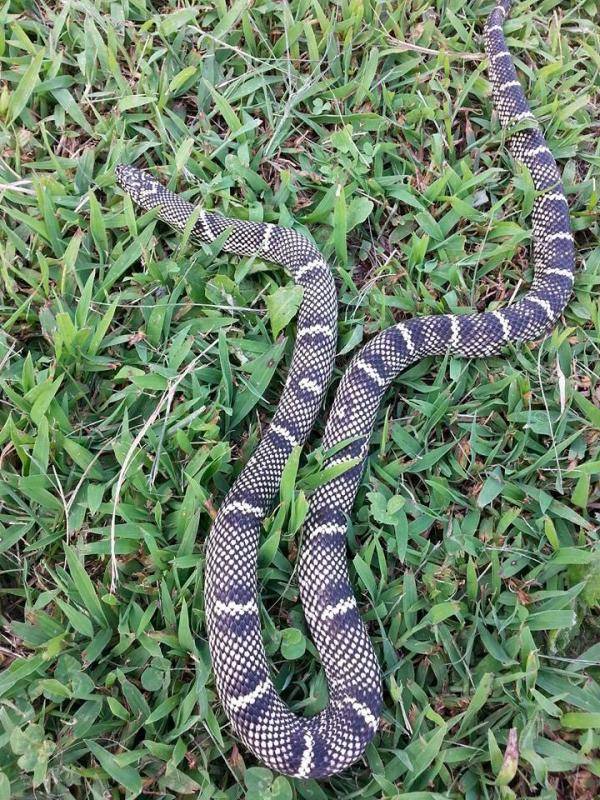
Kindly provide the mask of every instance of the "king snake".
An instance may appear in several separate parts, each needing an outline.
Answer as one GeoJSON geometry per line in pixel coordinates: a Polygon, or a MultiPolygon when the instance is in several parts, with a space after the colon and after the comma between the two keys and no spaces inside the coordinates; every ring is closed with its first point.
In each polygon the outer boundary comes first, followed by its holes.
{"type": "Polygon", "coordinates": [[[242,256],[261,256],[286,268],[303,290],[293,358],[277,410],[260,444],[224,500],[210,532],[206,550],[205,604],[208,639],[219,697],[235,731],[251,751],[269,767],[296,778],[322,778],[338,772],[357,761],[377,730],[382,704],[381,674],[377,659],[358,612],[347,569],[345,537],[346,527],[366,458],[372,429],[382,396],[398,373],[425,356],[447,354],[476,357],[499,353],[506,344],[535,339],[548,333],[567,302],[573,284],[574,250],[567,204],[557,166],[527,103],[505,42],[502,28],[511,0],[500,0],[486,20],[485,40],[494,105],[508,136],[511,155],[529,169],[536,192],[532,214],[534,279],[530,291],[504,309],[463,315],[443,314],[410,319],[384,330],[363,347],[347,369],[337,391],[324,435],[323,450],[333,452],[324,465],[348,464],[347,469],[314,491],[304,529],[299,566],[299,588],[305,616],[324,668],[329,691],[329,706],[311,718],[298,717],[283,703],[273,684],[263,644],[257,598],[257,555],[261,522],[271,507],[292,449],[305,442],[319,409],[332,372],[337,332],[337,301],[332,273],[314,245],[296,231],[275,225],[230,219],[196,208],[135,168],[121,165],[115,169],[118,183],[143,210],[158,207],[159,218],[180,230],[190,221],[192,237],[208,243],[223,235],[225,251],[242,256]]]}

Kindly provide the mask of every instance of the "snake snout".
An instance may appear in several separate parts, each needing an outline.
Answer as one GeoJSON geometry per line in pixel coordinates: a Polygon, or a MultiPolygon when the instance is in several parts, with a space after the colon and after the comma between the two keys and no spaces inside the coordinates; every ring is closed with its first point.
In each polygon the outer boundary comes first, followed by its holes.
{"type": "Polygon", "coordinates": [[[126,174],[128,169],[129,168],[125,165],[120,164],[115,167],[115,177],[118,184],[122,187],[126,179],[126,174]]]}

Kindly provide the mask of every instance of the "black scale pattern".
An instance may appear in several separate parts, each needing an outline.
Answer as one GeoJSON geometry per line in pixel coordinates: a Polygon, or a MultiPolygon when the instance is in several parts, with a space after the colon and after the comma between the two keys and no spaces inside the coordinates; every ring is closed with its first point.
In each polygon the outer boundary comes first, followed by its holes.
{"type": "MultiPolygon", "coordinates": [[[[274,418],[262,442],[225,499],[208,539],[205,590],[208,635],[219,696],[238,735],[263,762],[282,773],[300,777],[323,777],[338,772],[358,759],[377,730],[382,700],[379,665],[358,611],[348,576],[345,547],[346,520],[350,515],[380,400],[393,378],[410,364],[426,356],[447,353],[476,357],[499,353],[506,343],[534,339],[548,333],[568,300],[573,282],[574,252],[567,205],[557,167],[529,108],[504,41],[502,27],[510,0],[500,0],[486,22],[485,39],[494,102],[502,125],[507,127],[512,155],[530,169],[538,195],[533,208],[534,282],[529,292],[505,310],[460,316],[442,315],[413,319],[388,329],[371,340],[353,361],[340,383],[326,428],[324,446],[328,448],[357,437],[330,460],[333,464],[358,457],[362,462],[314,492],[305,529],[299,569],[300,592],[306,618],[326,672],[330,694],[330,706],[310,720],[293,714],[275,692],[263,646],[257,602],[257,550],[261,523],[278,490],[282,472],[294,444],[303,444],[311,429],[331,374],[336,345],[337,303],[331,272],[314,246],[295,231],[268,224],[244,222],[201,211],[192,233],[199,241],[211,241],[229,228],[225,250],[240,255],[259,254],[286,267],[305,290],[297,325],[297,341],[287,382],[274,418]]],[[[137,169],[118,166],[116,179],[143,209],[159,206],[161,219],[182,230],[195,208],[137,169]]]]}

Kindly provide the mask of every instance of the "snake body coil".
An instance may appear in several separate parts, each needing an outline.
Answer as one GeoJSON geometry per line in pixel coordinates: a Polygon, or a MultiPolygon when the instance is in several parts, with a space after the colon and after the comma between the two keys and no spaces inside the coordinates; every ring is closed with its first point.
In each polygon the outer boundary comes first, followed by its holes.
{"type": "MultiPolygon", "coordinates": [[[[493,98],[502,125],[509,128],[528,120],[528,128],[509,132],[510,148],[515,158],[529,168],[537,194],[533,209],[534,283],[527,294],[504,310],[464,315],[439,315],[412,319],[385,330],[368,343],[350,365],[339,386],[322,443],[326,451],[348,441],[326,464],[354,461],[348,470],[314,491],[305,528],[299,571],[300,594],[308,624],[326,672],[330,701],[326,709],[310,719],[295,716],[281,700],[273,685],[263,646],[257,602],[257,554],[260,526],[279,488],[282,472],[293,447],[304,442],[313,424],[331,374],[336,342],[337,303],[331,272],[315,247],[295,231],[268,224],[227,219],[201,210],[193,227],[193,237],[209,242],[229,229],[224,250],[241,255],[260,255],[287,268],[304,292],[297,323],[297,340],[287,381],[276,413],[262,441],[223,502],[208,539],[206,567],[206,621],[218,693],[237,734],[262,761],[280,772],[299,777],[324,777],[340,771],[358,759],[377,729],[382,701],[380,669],[358,611],[347,573],[345,546],[346,521],[350,513],[368,449],[369,439],[381,398],[394,377],[412,363],[430,355],[448,353],[474,357],[499,353],[507,343],[533,339],[547,333],[566,304],[572,288],[574,257],[568,209],[555,162],[530,111],[505,44],[502,28],[510,0],[500,0],[486,21],[485,36],[493,98]]],[[[182,230],[195,209],[134,167],[118,167],[117,181],[145,209],[160,206],[160,218],[182,230]]]]}

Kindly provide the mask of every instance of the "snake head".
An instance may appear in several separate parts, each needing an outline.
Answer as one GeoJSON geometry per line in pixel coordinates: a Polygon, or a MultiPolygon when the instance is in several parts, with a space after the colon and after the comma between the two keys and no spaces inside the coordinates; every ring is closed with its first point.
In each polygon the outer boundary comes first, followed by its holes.
{"type": "Polygon", "coordinates": [[[132,199],[137,204],[146,210],[153,208],[161,203],[161,197],[165,192],[164,187],[148,174],[134,167],[127,165],[117,165],[115,169],[115,176],[118,184],[132,199]]]}

